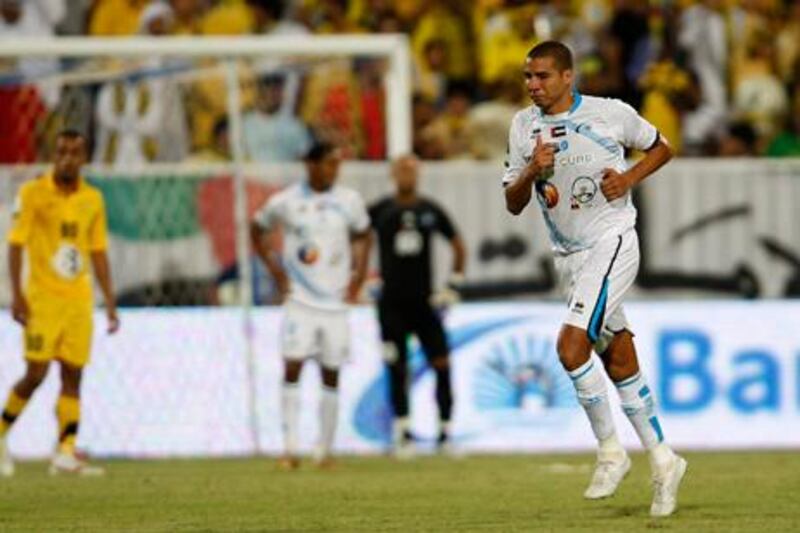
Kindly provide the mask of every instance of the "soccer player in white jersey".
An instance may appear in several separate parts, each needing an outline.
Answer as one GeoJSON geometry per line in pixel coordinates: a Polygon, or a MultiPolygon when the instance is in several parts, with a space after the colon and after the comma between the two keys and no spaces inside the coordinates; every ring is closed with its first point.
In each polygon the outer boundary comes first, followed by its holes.
{"type": "Polygon", "coordinates": [[[638,239],[634,229],[636,214],[629,190],[670,160],[673,153],[665,138],[630,106],[618,100],[581,95],[574,90],[571,50],[557,41],[542,42],[530,51],[523,66],[527,89],[535,104],[515,114],[509,133],[508,157],[503,182],[507,209],[514,215],[521,213],[536,193],[553,245],[556,266],[568,297],[568,312],[557,341],[558,357],[571,378],[599,445],[596,469],[584,495],[588,500],[612,496],[632,465],[617,437],[602,369],[590,355],[593,348],[618,392],[624,411],[649,454],[654,492],[650,513],[654,516],[670,516],[676,507],[678,489],[688,463],[667,446],[656,412],[653,395],[639,366],[631,332],[621,303],[635,279],[639,263],[638,239]],[[645,156],[629,169],[626,164],[624,147],[642,151],[645,156]]]}
{"type": "Polygon", "coordinates": [[[339,367],[349,355],[349,335],[347,303],[355,301],[365,278],[367,264],[366,243],[370,226],[365,204],[356,191],[335,185],[341,158],[339,149],[328,143],[315,143],[309,151],[305,161],[309,179],[287,188],[269,199],[256,214],[252,226],[252,237],[256,251],[274,278],[284,301],[284,316],[281,335],[281,347],[285,362],[284,382],[282,390],[282,408],[285,454],[278,465],[291,471],[299,466],[297,447],[300,400],[298,384],[304,360],[315,357],[321,367],[322,391],[319,418],[320,434],[315,459],[320,467],[332,466],[331,453],[337,420],[339,367]],[[283,228],[283,250],[279,259],[270,247],[268,232],[276,226],[283,228]]]}

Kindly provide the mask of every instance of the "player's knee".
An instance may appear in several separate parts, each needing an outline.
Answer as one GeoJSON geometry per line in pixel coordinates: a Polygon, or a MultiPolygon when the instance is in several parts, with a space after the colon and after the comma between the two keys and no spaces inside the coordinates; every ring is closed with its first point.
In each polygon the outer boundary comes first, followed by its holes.
{"type": "Polygon", "coordinates": [[[79,389],[82,377],[82,369],[62,363],[60,371],[62,386],[63,389],[68,389],[76,391],[79,389]]]}
{"type": "Polygon", "coordinates": [[[25,374],[17,386],[17,391],[22,393],[26,397],[30,396],[35,389],[43,382],[47,374],[49,366],[47,363],[29,363],[25,374]]]}
{"type": "Polygon", "coordinates": [[[579,367],[589,359],[592,346],[584,330],[573,326],[565,325],[559,334],[557,345],[557,351],[563,367],[568,370],[573,370],[579,367]]]}

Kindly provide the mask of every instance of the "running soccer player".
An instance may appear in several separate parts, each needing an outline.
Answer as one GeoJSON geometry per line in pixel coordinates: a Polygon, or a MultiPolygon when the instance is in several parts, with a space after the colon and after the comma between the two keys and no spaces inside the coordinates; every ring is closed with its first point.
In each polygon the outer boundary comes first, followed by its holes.
{"type": "Polygon", "coordinates": [[[75,453],[75,447],[80,421],[80,387],[83,368],[89,361],[92,332],[92,283],[88,267],[90,263],[104,296],[109,333],[115,333],[119,326],[106,250],[107,246],[106,217],[103,199],[99,191],[85,182],[79,172],[87,157],[86,141],[80,133],[66,129],[57,135],[53,170],[23,185],[16,200],[12,225],[8,235],[13,319],[24,327],[25,374],[13,387],[4,406],[0,423],[0,475],[11,476],[15,470],[5,442],[7,433],[47,374],[51,361],[56,360],[60,365],[61,389],[56,408],[60,441],[50,464],[50,474],[71,473],[86,475],[101,475],[104,469],[89,464],[75,453]],[[22,281],[23,252],[27,254],[29,275],[24,287],[22,281]]]}
{"type": "Polygon", "coordinates": [[[407,339],[409,335],[416,334],[436,377],[436,399],[440,420],[438,443],[439,449],[447,449],[450,443],[450,423],[453,403],[447,338],[439,315],[432,305],[431,239],[435,233],[440,233],[450,242],[453,255],[451,282],[457,285],[463,277],[466,253],[464,245],[448,215],[433,201],[419,195],[417,189],[419,162],[414,156],[404,156],[393,162],[392,173],[395,185],[395,194],[378,201],[369,208],[370,220],[378,238],[381,277],[383,284],[378,304],[378,311],[384,350],[384,360],[390,375],[390,396],[394,415],[392,440],[395,454],[400,458],[413,454],[413,436],[409,427],[407,339]]]}
{"type": "Polygon", "coordinates": [[[316,142],[305,157],[308,179],[287,188],[274,196],[256,213],[251,229],[252,238],[256,251],[273,277],[285,301],[281,338],[285,368],[282,392],[282,408],[285,454],[278,465],[291,471],[299,466],[297,447],[300,400],[298,384],[304,360],[315,356],[321,368],[322,382],[321,408],[319,412],[320,436],[315,458],[319,467],[332,466],[331,453],[337,421],[339,368],[349,355],[349,334],[347,302],[355,302],[365,278],[367,264],[366,243],[369,227],[369,220],[363,200],[356,191],[335,185],[341,160],[340,150],[331,144],[316,142]],[[280,259],[272,252],[267,233],[277,226],[283,227],[283,251],[280,259]]]}
{"type": "Polygon", "coordinates": [[[688,464],[666,444],[651,391],[639,366],[633,340],[621,303],[634,281],[639,266],[639,248],[635,228],[636,211],[629,190],[670,160],[673,153],[665,138],[630,106],[618,100],[581,95],[573,89],[573,62],[570,50],[560,42],[548,41],[535,46],[528,54],[524,66],[527,90],[535,104],[517,113],[510,127],[508,157],[503,181],[507,210],[516,215],[522,212],[535,192],[550,234],[557,268],[568,296],[568,312],[557,341],[558,357],[572,380],[599,444],[596,469],[584,495],[588,500],[612,496],[632,465],[617,437],[601,368],[591,357],[592,348],[598,354],[608,376],[614,382],[624,411],[649,454],[654,492],[650,511],[652,516],[668,516],[676,509],[679,486],[688,464]],[[624,147],[644,152],[644,157],[629,169],[626,164],[624,147]]]}

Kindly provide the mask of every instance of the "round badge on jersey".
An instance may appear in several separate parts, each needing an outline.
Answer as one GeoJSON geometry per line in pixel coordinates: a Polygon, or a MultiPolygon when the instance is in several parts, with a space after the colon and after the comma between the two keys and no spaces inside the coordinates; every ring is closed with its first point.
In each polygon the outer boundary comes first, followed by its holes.
{"type": "Polygon", "coordinates": [[[52,258],[51,263],[53,269],[58,276],[66,280],[74,280],[83,271],[83,260],[79,251],[74,245],[67,243],[62,243],[52,258]]]}
{"type": "Polygon", "coordinates": [[[298,249],[298,258],[303,264],[307,265],[311,265],[315,263],[319,260],[320,253],[318,247],[312,243],[303,243],[298,249]]]}
{"type": "Polygon", "coordinates": [[[396,255],[401,256],[410,256],[417,255],[422,251],[423,245],[423,236],[416,230],[410,229],[408,230],[401,230],[396,233],[394,241],[394,247],[396,255]]]}
{"type": "Polygon", "coordinates": [[[581,204],[585,204],[593,200],[596,195],[598,187],[594,180],[586,176],[580,176],[573,181],[571,193],[574,200],[581,204]]]}
{"type": "Polygon", "coordinates": [[[559,198],[559,192],[555,185],[547,181],[536,181],[536,192],[540,199],[548,209],[552,209],[558,204],[559,198]]]}

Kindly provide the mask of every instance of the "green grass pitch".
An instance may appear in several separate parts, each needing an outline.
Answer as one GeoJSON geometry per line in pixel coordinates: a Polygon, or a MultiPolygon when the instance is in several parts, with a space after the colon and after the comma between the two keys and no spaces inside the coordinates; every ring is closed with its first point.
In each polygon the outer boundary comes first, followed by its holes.
{"type": "Polygon", "coordinates": [[[137,461],[109,461],[105,478],[50,478],[45,463],[19,463],[16,477],[0,481],[0,531],[434,531],[691,531],[800,531],[800,452],[749,453],[686,453],[689,465],[676,515],[655,521],[648,516],[650,493],[647,459],[641,453],[634,457],[634,470],[613,498],[593,503],[581,499],[593,458],[588,455],[477,456],[465,458],[421,457],[407,463],[379,457],[341,459],[334,471],[319,471],[306,462],[298,472],[278,472],[272,459],[137,461]]]}

